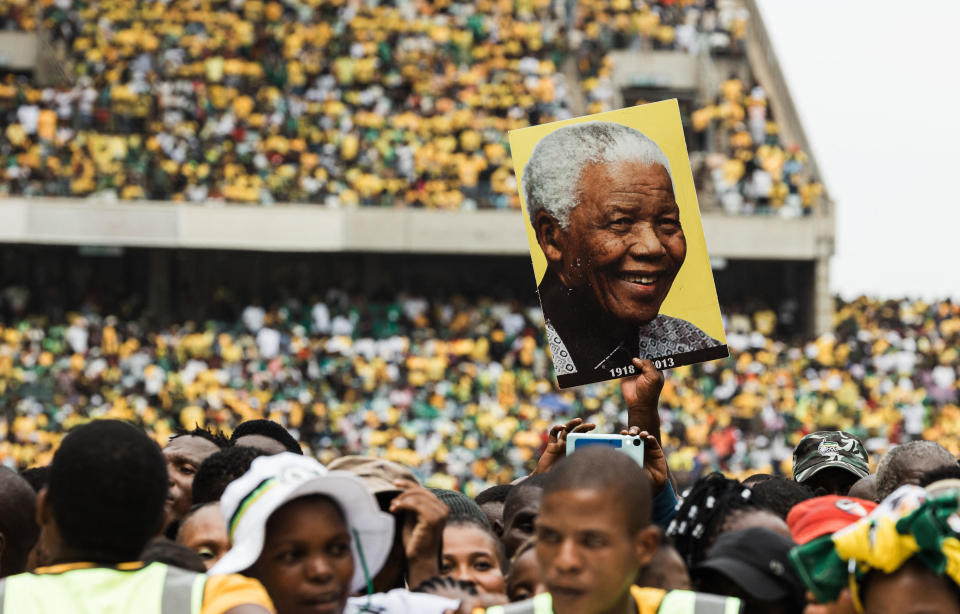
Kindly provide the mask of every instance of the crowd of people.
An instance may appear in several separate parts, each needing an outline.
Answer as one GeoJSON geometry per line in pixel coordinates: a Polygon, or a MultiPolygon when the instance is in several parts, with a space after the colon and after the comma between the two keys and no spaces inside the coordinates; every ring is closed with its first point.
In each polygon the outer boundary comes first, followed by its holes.
{"type": "Polygon", "coordinates": [[[36,6],[28,0],[9,0],[0,4],[0,31],[35,32],[37,25],[37,15],[36,6]]]}
{"type": "MultiPolygon", "coordinates": [[[[736,50],[743,42],[745,10],[723,1],[524,2],[350,3],[334,0],[305,2],[207,1],[89,3],[75,0],[3,4],[3,24],[32,30],[38,18],[71,84],[46,88],[25,77],[7,75],[0,84],[2,194],[33,196],[95,196],[108,199],[198,202],[312,203],[330,206],[405,206],[447,209],[518,208],[519,199],[506,136],[511,129],[571,117],[574,90],[583,86],[589,113],[612,108],[611,48],[736,50]],[[562,67],[568,60],[580,68],[572,73],[562,67]]],[[[731,212],[750,213],[750,207],[726,207],[731,212]]]]}
{"type": "Polygon", "coordinates": [[[549,2],[424,3],[250,2],[107,3],[57,2],[44,8],[44,25],[68,51],[63,63],[78,82],[69,89],[41,89],[14,81],[5,85],[0,100],[14,128],[7,130],[14,193],[64,195],[111,194],[118,198],[186,201],[303,202],[340,206],[401,204],[442,209],[519,206],[505,135],[511,129],[570,116],[566,82],[558,66],[565,56],[557,21],[549,18],[549,2]]]}
{"type": "MultiPolygon", "coordinates": [[[[134,308],[121,317],[86,303],[65,314],[48,307],[33,314],[29,289],[15,285],[0,291],[0,613],[297,614],[301,613],[560,614],[905,614],[960,613],[960,305],[950,301],[837,299],[833,330],[810,338],[791,334],[797,309],[724,310],[728,358],[659,372],[649,360],[633,359],[629,378],[558,390],[539,306],[492,299],[351,296],[336,289],[313,299],[226,306],[238,316],[161,324],[134,308]],[[625,436],[631,455],[599,445],[568,449],[569,436],[592,432],[625,436]]],[[[582,86],[590,113],[611,108],[612,49],[742,54],[747,13],[735,3],[716,0],[354,2],[350,0],[43,0],[39,2],[0,2],[0,29],[43,30],[72,84],[45,88],[17,75],[0,81],[0,191],[14,195],[259,203],[304,202],[334,207],[402,205],[443,209],[519,207],[506,136],[511,129],[571,116],[574,91],[582,86]]],[[[731,214],[808,215],[822,192],[803,152],[782,142],[763,87],[732,76],[689,120],[707,150],[703,169],[722,207],[731,214]]]]}
{"type": "MultiPolygon", "coordinates": [[[[162,328],[137,319],[124,320],[87,308],[52,321],[23,311],[0,328],[0,402],[9,419],[0,425],[0,462],[16,468],[48,463],[64,431],[95,416],[135,420],[161,443],[179,427],[207,426],[230,429],[243,420],[266,418],[278,421],[324,463],[342,454],[369,453],[409,466],[427,484],[473,493],[532,469],[553,420],[578,415],[604,429],[622,421],[622,397],[615,381],[557,391],[538,307],[487,300],[430,301],[417,296],[399,296],[390,302],[361,301],[336,291],[312,304],[248,305],[236,321],[185,322],[162,328]]],[[[775,309],[725,314],[730,358],[667,371],[662,397],[663,439],[673,471],[684,480],[717,469],[742,478],[754,472],[789,473],[791,449],[803,434],[826,427],[854,432],[874,453],[910,439],[929,438],[960,454],[957,357],[960,346],[960,308],[952,302],[858,300],[838,303],[834,331],[800,341],[783,335],[775,309]]]]}
{"type": "Polygon", "coordinates": [[[778,124],[771,119],[766,92],[762,86],[754,85],[749,92],[743,80],[734,75],[723,82],[715,100],[691,114],[693,131],[703,134],[713,131],[711,140],[721,143],[721,147],[707,156],[705,166],[713,186],[710,193],[716,196],[724,210],[730,213],[772,213],[788,217],[807,215],[820,203],[823,187],[814,176],[806,154],[795,144],[788,147],[781,141],[778,124]]]}
{"type": "Polygon", "coordinates": [[[470,497],[457,489],[424,486],[407,465],[375,456],[343,454],[321,464],[279,421],[247,419],[231,430],[180,427],[160,444],[132,421],[103,418],[80,422],[63,437],[49,463],[17,472],[0,467],[0,608],[30,614],[65,611],[254,614],[274,613],[563,614],[782,614],[906,612],[960,613],[960,466],[954,454],[934,441],[914,438],[872,458],[862,441],[844,430],[821,430],[807,434],[793,447],[787,475],[758,472],[741,481],[716,472],[701,476],[680,494],[664,451],[659,408],[666,381],[650,360],[634,359],[639,374],[622,380],[620,435],[643,442],[642,459],[606,446],[567,447],[567,437],[597,428],[577,418],[553,425],[533,467],[470,497]]]}
{"type": "Polygon", "coordinates": [[[612,73],[614,62],[612,52],[628,50],[641,52],[658,51],[681,51],[692,55],[705,54],[719,54],[743,57],[745,52],[744,44],[749,13],[739,2],[645,2],[585,0],[577,3],[578,8],[576,25],[571,34],[571,47],[576,49],[578,66],[590,113],[613,110],[615,99],[612,73]]]}

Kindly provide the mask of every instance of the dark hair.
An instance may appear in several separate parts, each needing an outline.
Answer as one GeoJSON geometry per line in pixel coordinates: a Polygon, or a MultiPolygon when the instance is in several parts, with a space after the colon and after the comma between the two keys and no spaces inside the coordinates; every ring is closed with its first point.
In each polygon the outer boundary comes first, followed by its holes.
{"type": "Polygon", "coordinates": [[[29,553],[39,537],[40,529],[36,522],[36,494],[28,482],[8,468],[0,466],[0,531],[5,539],[4,547],[0,559],[0,578],[25,571],[29,553]]]}
{"type": "Polygon", "coordinates": [[[547,481],[544,487],[544,497],[552,493],[569,490],[607,490],[612,489],[618,491],[618,500],[625,509],[628,524],[624,529],[630,535],[634,535],[640,530],[650,525],[652,513],[652,492],[649,480],[644,470],[629,456],[603,446],[590,446],[577,451],[573,454],[562,459],[547,475],[547,481]]]}
{"type": "Polygon", "coordinates": [[[756,473],[748,477],[742,481],[743,485],[752,487],[759,483],[767,481],[774,479],[778,477],[771,474],[756,473]]]}
{"type": "Polygon", "coordinates": [[[497,502],[504,503],[513,487],[511,484],[499,484],[486,489],[478,494],[474,499],[477,504],[481,506],[489,502],[497,502]]]}
{"type": "Polygon", "coordinates": [[[134,560],[138,557],[144,546],[161,529],[168,486],[166,463],[159,447],[144,432],[128,423],[115,420],[96,420],[75,429],[65,436],[53,458],[47,492],[53,515],[65,544],[95,562],[113,563],[134,560]]]}
{"type": "Polygon", "coordinates": [[[757,482],[752,485],[753,501],[762,508],[771,511],[785,520],[791,508],[798,503],[816,497],[815,492],[806,485],[798,483],[791,479],[782,476],[757,482]]]}
{"type": "Polygon", "coordinates": [[[752,501],[752,490],[736,480],[728,479],[719,472],[715,472],[699,479],[684,493],[676,515],[667,528],[666,535],[674,540],[674,544],[690,570],[705,558],[707,551],[721,530],[725,520],[733,512],[758,509],[757,505],[752,501]]]}
{"type": "Polygon", "coordinates": [[[477,523],[487,529],[491,528],[487,516],[476,502],[464,494],[459,492],[446,489],[430,488],[429,490],[442,502],[450,509],[447,519],[447,524],[465,519],[477,523]]]}
{"type": "Polygon", "coordinates": [[[265,451],[252,447],[238,446],[223,449],[207,457],[198,468],[193,480],[192,497],[192,504],[197,505],[212,502],[219,501],[225,489],[231,482],[245,474],[249,469],[254,459],[260,456],[269,455],[265,451]]]}
{"type": "Polygon", "coordinates": [[[221,449],[227,447],[230,443],[226,437],[219,429],[213,431],[197,426],[190,430],[178,426],[175,429],[175,434],[168,439],[168,443],[180,437],[189,436],[199,437],[209,441],[221,449]]]}
{"type": "Polygon", "coordinates": [[[157,537],[149,542],[141,553],[140,560],[147,564],[158,562],[168,565],[201,573],[206,573],[206,567],[202,558],[193,550],[181,544],[164,537],[157,537]]]}
{"type": "Polygon", "coordinates": [[[50,473],[50,465],[42,466],[29,468],[20,472],[20,477],[27,481],[33,489],[37,493],[44,487],[47,485],[50,473]]]}
{"type": "Polygon", "coordinates": [[[275,440],[282,444],[288,451],[302,455],[303,451],[295,438],[281,425],[274,421],[266,419],[256,419],[240,423],[232,433],[229,441],[230,445],[235,446],[238,439],[244,436],[251,435],[261,435],[275,440]]]}
{"type": "Polygon", "coordinates": [[[919,479],[919,485],[925,487],[937,481],[949,479],[960,479],[960,465],[954,464],[933,469],[922,474],[919,479]]]}

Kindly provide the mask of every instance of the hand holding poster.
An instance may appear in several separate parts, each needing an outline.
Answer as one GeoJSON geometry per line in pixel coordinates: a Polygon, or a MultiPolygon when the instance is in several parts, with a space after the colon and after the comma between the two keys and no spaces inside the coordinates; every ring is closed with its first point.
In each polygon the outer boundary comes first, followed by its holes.
{"type": "Polygon", "coordinates": [[[649,358],[660,370],[723,357],[728,353],[677,104],[672,100],[512,131],[509,136],[531,251],[550,347],[560,387],[567,387],[636,374],[632,357],[649,358]]]}

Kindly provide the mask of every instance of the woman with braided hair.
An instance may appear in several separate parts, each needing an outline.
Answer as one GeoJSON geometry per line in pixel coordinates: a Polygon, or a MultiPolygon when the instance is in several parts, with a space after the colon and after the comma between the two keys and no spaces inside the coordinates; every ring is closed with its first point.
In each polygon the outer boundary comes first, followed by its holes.
{"type": "Polygon", "coordinates": [[[665,532],[674,542],[674,546],[683,558],[688,568],[692,568],[703,560],[718,535],[725,532],[752,527],[763,527],[790,537],[789,529],[785,522],[774,513],[760,506],[754,499],[752,489],[733,479],[729,479],[718,472],[699,478],[683,495],[676,515],[665,532]]]}

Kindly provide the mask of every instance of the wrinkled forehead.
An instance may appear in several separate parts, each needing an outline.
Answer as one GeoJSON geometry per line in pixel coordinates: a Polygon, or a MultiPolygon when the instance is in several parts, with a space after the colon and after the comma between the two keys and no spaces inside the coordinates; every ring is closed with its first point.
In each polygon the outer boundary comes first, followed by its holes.
{"type": "Polygon", "coordinates": [[[669,170],[661,163],[627,158],[629,159],[593,162],[586,163],[581,169],[577,184],[577,194],[582,194],[583,190],[590,188],[597,189],[611,189],[633,183],[642,184],[649,190],[662,190],[667,191],[671,194],[675,193],[672,177],[669,170]],[[600,182],[598,186],[589,184],[594,183],[600,182]],[[636,178],[636,182],[630,181],[636,178]]]}

